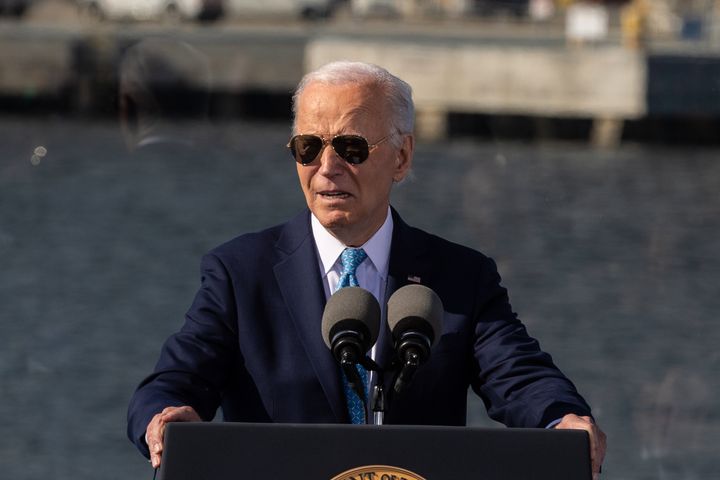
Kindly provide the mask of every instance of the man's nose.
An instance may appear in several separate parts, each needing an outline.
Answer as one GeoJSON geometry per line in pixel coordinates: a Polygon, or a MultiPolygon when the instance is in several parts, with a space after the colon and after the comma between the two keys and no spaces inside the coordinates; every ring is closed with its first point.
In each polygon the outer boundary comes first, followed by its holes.
{"type": "Polygon", "coordinates": [[[341,172],[345,162],[341,157],[340,158],[330,144],[326,144],[319,155],[320,167],[319,172],[324,175],[333,175],[341,172]]]}

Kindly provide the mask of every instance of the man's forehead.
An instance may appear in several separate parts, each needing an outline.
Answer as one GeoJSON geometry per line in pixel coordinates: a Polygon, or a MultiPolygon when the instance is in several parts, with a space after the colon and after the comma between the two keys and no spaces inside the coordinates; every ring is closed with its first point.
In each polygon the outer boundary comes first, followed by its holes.
{"type": "Polygon", "coordinates": [[[302,93],[298,99],[298,117],[329,116],[336,118],[343,117],[349,118],[361,116],[381,114],[384,107],[377,90],[366,84],[346,84],[340,85],[315,83],[308,86],[302,93]]]}

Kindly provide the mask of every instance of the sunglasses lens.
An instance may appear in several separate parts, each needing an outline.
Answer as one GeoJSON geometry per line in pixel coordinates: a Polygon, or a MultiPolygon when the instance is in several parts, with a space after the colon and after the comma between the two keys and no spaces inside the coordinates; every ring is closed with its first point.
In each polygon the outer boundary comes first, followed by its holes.
{"type": "Polygon", "coordinates": [[[332,141],[332,146],[336,153],[347,162],[353,164],[360,164],[368,158],[369,154],[369,148],[367,140],[362,137],[354,135],[341,135],[336,137],[332,141]]]}
{"type": "Polygon", "coordinates": [[[297,135],[291,139],[289,146],[292,154],[296,161],[304,165],[311,163],[319,154],[323,147],[323,143],[322,138],[314,135],[297,135]]]}

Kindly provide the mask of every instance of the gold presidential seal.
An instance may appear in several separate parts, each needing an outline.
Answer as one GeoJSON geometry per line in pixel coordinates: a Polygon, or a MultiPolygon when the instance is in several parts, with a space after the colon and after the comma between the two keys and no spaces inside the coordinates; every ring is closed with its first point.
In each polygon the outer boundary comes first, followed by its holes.
{"type": "Polygon", "coordinates": [[[331,480],[425,480],[424,478],[410,471],[395,467],[383,465],[372,465],[355,468],[344,472],[332,478],[331,480]]]}

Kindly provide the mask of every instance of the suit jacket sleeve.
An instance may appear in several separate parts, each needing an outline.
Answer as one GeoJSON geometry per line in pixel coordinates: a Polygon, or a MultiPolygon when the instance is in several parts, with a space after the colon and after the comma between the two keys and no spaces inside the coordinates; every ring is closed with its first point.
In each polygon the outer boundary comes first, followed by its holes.
{"type": "Polygon", "coordinates": [[[191,405],[204,420],[211,420],[221,402],[221,393],[228,380],[228,376],[240,359],[237,344],[236,324],[232,320],[236,318],[236,308],[227,271],[219,259],[211,253],[202,259],[202,284],[186,317],[184,325],[180,331],[168,338],[162,349],[161,355],[153,373],[142,381],[131,400],[128,412],[128,436],[145,455],[149,455],[144,439],[146,428],[153,416],[169,406],[191,405]]]}
{"type": "Polygon", "coordinates": [[[471,385],[486,403],[490,417],[509,426],[526,427],[543,427],[566,414],[590,415],[590,408],[571,382],[554,364],[550,355],[542,351],[538,342],[528,334],[525,327],[512,311],[506,289],[500,285],[500,279],[494,262],[490,258],[482,257],[481,277],[474,315],[476,321],[473,348],[476,367],[471,385]]]}

